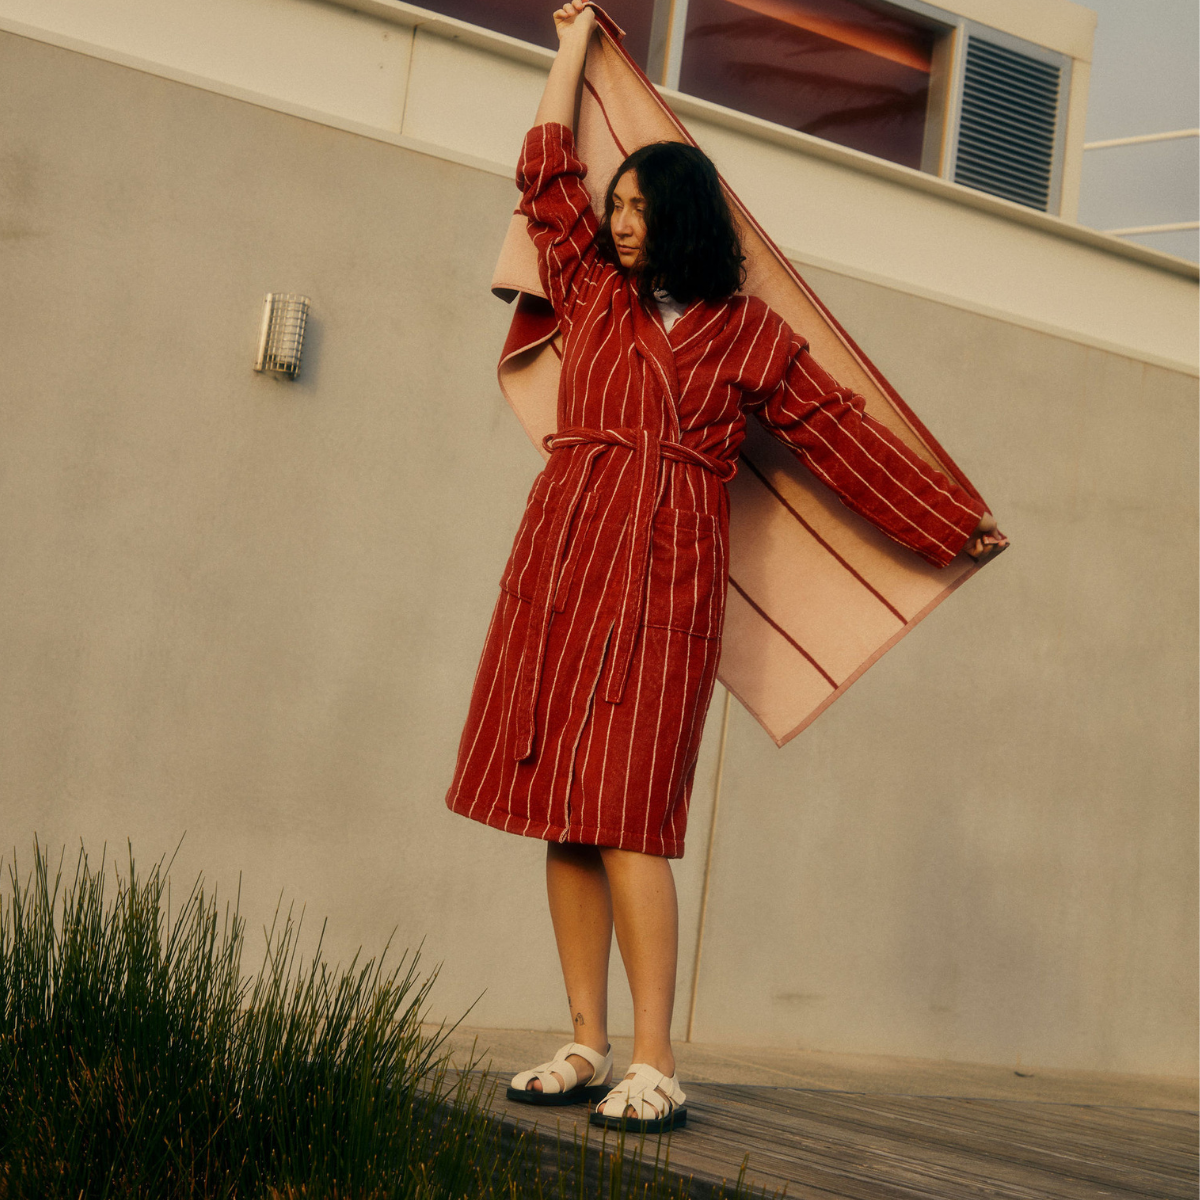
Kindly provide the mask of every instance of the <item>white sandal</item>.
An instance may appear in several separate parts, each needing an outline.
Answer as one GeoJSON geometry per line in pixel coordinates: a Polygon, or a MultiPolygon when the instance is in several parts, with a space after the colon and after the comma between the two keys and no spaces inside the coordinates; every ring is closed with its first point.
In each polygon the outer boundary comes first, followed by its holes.
{"type": "Polygon", "coordinates": [[[630,1066],[630,1075],[611,1089],[590,1116],[591,1123],[610,1128],[621,1128],[635,1132],[662,1132],[687,1123],[686,1097],[680,1088],[676,1076],[668,1077],[648,1064],[636,1063],[630,1066]],[[633,1108],[635,1116],[625,1116],[626,1108],[633,1108]]]}
{"type": "Polygon", "coordinates": [[[521,1072],[513,1077],[506,1093],[508,1099],[533,1105],[547,1106],[572,1104],[584,1100],[594,1101],[605,1095],[609,1090],[612,1065],[611,1046],[607,1054],[602,1055],[590,1048],[577,1043],[569,1043],[558,1050],[553,1059],[532,1069],[521,1072]],[[567,1060],[570,1055],[579,1055],[594,1067],[588,1083],[581,1085],[575,1067],[567,1060]],[[541,1090],[532,1089],[528,1086],[535,1078],[541,1082],[541,1090]]]}

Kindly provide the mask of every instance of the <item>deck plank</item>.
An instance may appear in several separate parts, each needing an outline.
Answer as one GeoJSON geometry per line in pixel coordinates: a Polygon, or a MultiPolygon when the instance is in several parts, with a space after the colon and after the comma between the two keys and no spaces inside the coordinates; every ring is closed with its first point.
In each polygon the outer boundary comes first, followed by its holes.
{"type": "MultiPolygon", "coordinates": [[[[771,1193],[786,1186],[790,1200],[1098,1200],[1195,1200],[1199,1178],[1197,1147],[1199,1118],[1195,1112],[1035,1101],[887,1095],[814,1089],[725,1084],[693,1084],[688,1087],[689,1126],[665,1140],[673,1173],[695,1179],[695,1196],[716,1196],[722,1180],[733,1181],[748,1153],[747,1178],[771,1193]]],[[[493,1110],[506,1121],[582,1138],[588,1117],[584,1107],[540,1109],[499,1098],[493,1110]]],[[[599,1151],[601,1130],[588,1128],[589,1153],[599,1151]]],[[[656,1138],[646,1141],[647,1157],[654,1158],[656,1138]]]]}
{"type": "MultiPolygon", "coordinates": [[[[1174,1169],[1184,1170],[1194,1157],[1194,1138],[1168,1128],[1163,1134],[1149,1138],[1141,1122],[1127,1126],[1116,1125],[1111,1114],[1101,1114],[1096,1122],[1084,1106],[1020,1105],[1015,1112],[1013,1102],[924,1099],[899,1103],[889,1098],[862,1098],[851,1094],[843,1099],[825,1101],[826,1118],[836,1123],[847,1121],[890,1131],[893,1136],[918,1140],[928,1134],[943,1142],[958,1132],[960,1144],[968,1148],[973,1138],[984,1151],[998,1147],[1011,1152],[1022,1145],[1039,1157],[1075,1154],[1086,1158],[1111,1152],[1114,1136],[1124,1148],[1126,1161],[1132,1166],[1139,1162],[1151,1169],[1167,1160],[1174,1169]]],[[[805,1110],[815,1116],[816,1108],[810,1103],[805,1110]]]]}

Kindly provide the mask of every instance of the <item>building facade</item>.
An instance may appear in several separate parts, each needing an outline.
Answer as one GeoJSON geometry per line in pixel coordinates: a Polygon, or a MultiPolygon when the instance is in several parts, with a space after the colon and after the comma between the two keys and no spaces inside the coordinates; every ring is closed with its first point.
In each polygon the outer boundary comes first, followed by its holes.
{"type": "MultiPolygon", "coordinates": [[[[510,313],[487,289],[515,198],[511,174],[551,57],[536,41],[392,0],[0,0],[2,356],[0,807],[8,847],[133,845],[143,863],[177,846],[176,874],[202,870],[261,925],[282,893],[328,921],[333,957],[423,942],[441,1012],[482,1025],[550,1029],[566,1026],[540,870],[542,846],[454,818],[441,804],[495,588],[539,458],[502,401],[493,374],[510,313]],[[253,371],[264,292],[301,292],[312,301],[300,378],[289,382],[253,371]]],[[[1051,1067],[1194,1076],[1196,1059],[1196,267],[1074,225],[1091,25],[1086,9],[1046,0],[893,4],[874,56],[920,76],[906,119],[881,123],[767,108],[786,92],[726,93],[729,37],[689,58],[688,33],[741,15],[697,1],[645,7],[644,56],[672,105],[757,218],[986,496],[1014,546],[907,637],[799,738],[781,750],[719,690],[709,717],[679,880],[682,936],[677,1033],[698,1039],[1051,1067]],[[968,116],[971,77],[996,88],[1005,65],[970,68],[973,43],[1055,66],[1058,81],[1042,199],[999,192],[1000,158],[968,116]],[[966,179],[964,163],[979,154],[991,177],[966,179]]],[[[881,6],[754,2],[744,13],[849,47],[881,6]]]]}

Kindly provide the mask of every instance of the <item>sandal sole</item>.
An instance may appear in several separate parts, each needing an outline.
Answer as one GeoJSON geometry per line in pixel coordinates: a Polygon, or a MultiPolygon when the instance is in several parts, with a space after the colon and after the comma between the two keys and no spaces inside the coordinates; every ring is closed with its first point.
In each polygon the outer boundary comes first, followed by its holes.
{"type": "Polygon", "coordinates": [[[509,1100],[538,1107],[566,1106],[583,1102],[598,1103],[611,1091],[611,1084],[604,1085],[586,1085],[567,1092],[547,1093],[531,1090],[525,1090],[507,1087],[506,1095],[509,1100]]]}
{"type": "Polygon", "coordinates": [[[592,1124],[608,1129],[613,1129],[636,1133],[654,1133],[667,1132],[675,1128],[686,1125],[687,1117],[687,1105],[683,1105],[660,1118],[648,1119],[633,1118],[625,1116],[615,1117],[592,1111],[589,1119],[592,1124]]]}

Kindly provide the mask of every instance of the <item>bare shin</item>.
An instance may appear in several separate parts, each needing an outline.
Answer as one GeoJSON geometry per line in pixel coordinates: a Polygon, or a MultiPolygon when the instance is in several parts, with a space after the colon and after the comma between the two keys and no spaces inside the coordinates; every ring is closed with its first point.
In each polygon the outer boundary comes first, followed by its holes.
{"type": "Polygon", "coordinates": [[[633,1062],[646,1062],[668,1075],[674,1075],[675,1065],[670,1033],[675,991],[678,948],[678,912],[676,891],[669,861],[663,857],[616,849],[602,849],[601,853],[612,900],[612,912],[617,940],[632,993],[634,1013],[633,1062]]]}

